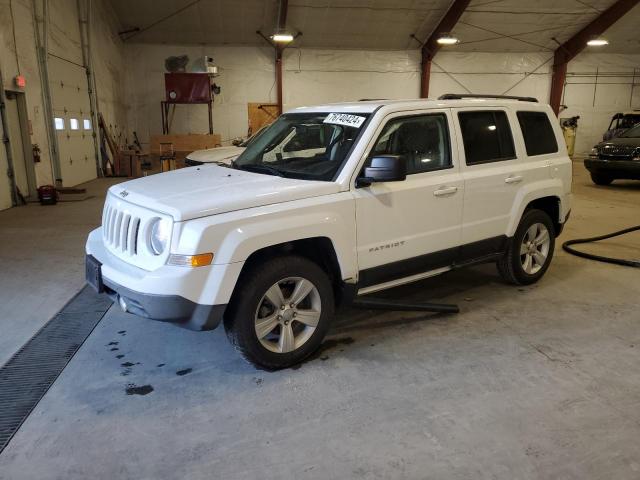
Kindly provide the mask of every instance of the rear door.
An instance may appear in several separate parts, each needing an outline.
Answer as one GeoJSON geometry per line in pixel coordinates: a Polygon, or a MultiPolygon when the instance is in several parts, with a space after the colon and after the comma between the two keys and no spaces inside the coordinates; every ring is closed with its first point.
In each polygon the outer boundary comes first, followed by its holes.
{"type": "Polygon", "coordinates": [[[463,189],[463,183],[459,172],[457,142],[450,140],[453,128],[450,110],[431,110],[424,112],[390,114],[380,125],[369,148],[365,166],[372,157],[378,155],[398,155],[404,157],[407,163],[407,180],[394,182],[374,183],[367,187],[355,188],[357,236],[357,252],[360,274],[359,282],[361,286],[374,285],[414,275],[453,263],[460,242],[463,189]]]}
{"type": "Polygon", "coordinates": [[[511,125],[517,124],[514,113],[507,108],[475,107],[456,109],[456,128],[463,147],[462,174],[465,186],[462,226],[462,243],[461,260],[476,258],[498,251],[502,248],[512,212],[512,208],[519,190],[527,181],[526,167],[518,156],[511,125]]]}

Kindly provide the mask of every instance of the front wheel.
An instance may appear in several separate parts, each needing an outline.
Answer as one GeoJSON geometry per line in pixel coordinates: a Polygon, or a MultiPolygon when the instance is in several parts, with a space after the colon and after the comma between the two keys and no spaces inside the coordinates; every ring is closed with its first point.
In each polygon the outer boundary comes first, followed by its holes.
{"type": "Polygon", "coordinates": [[[334,299],[332,286],[328,276],[318,265],[305,258],[296,255],[275,258],[254,266],[241,276],[228,314],[225,318],[225,330],[232,343],[248,361],[257,366],[269,369],[286,368],[301,362],[319,347],[329,327],[334,314],[334,299]]]}
{"type": "Polygon", "coordinates": [[[550,217],[546,212],[535,209],[525,211],[514,236],[510,242],[506,252],[497,263],[499,272],[506,282],[519,285],[526,285],[534,283],[542,277],[548,268],[554,253],[555,241],[554,227],[550,217]]]}
{"type": "Polygon", "coordinates": [[[613,182],[613,178],[609,176],[603,174],[591,173],[591,178],[594,184],[602,186],[606,186],[611,184],[613,182]]]}

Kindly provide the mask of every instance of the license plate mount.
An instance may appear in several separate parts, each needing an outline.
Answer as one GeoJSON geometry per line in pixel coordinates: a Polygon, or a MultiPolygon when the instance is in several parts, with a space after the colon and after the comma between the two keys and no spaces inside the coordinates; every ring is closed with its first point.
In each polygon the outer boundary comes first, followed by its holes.
{"type": "Polygon", "coordinates": [[[102,277],[101,268],[102,264],[96,258],[91,255],[87,255],[85,265],[85,274],[87,283],[98,293],[104,293],[104,286],[102,277]]]}

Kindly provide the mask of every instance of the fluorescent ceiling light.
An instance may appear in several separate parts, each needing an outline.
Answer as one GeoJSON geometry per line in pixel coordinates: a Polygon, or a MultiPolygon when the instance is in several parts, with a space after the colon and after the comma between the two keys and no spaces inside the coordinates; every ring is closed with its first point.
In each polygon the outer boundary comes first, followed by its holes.
{"type": "Polygon", "coordinates": [[[459,39],[448,34],[446,34],[441,36],[437,39],[437,43],[441,45],[454,45],[458,43],[459,43],[459,39]]]}
{"type": "Polygon", "coordinates": [[[609,44],[608,40],[601,38],[596,38],[589,40],[587,43],[588,46],[605,46],[609,44]]]}
{"type": "Polygon", "coordinates": [[[292,34],[284,32],[279,32],[271,36],[271,37],[274,42],[281,43],[287,43],[292,42],[294,38],[292,34]]]}

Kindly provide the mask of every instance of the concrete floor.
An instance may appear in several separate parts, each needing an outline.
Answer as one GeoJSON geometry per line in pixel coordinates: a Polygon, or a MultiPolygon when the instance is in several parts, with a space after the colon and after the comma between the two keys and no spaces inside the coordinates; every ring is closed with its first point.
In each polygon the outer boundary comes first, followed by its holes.
{"type": "MultiPolygon", "coordinates": [[[[455,316],[353,311],[339,317],[321,353],[299,368],[272,373],[259,371],[243,362],[230,347],[222,330],[200,333],[134,317],[112,308],[0,456],[0,479],[81,479],[85,478],[196,479],[367,478],[446,479],[636,479],[640,477],[640,290],[638,270],[595,263],[569,256],[559,251],[546,277],[534,287],[516,288],[502,284],[491,264],[459,271],[401,288],[387,294],[410,299],[440,299],[461,305],[462,312],[455,316]],[[146,395],[130,394],[132,386],[154,388],[146,395]]],[[[563,239],[612,231],[639,222],[640,182],[622,182],[609,187],[592,186],[580,165],[576,165],[574,211],[563,239]]],[[[599,247],[601,251],[616,251],[640,258],[640,235],[634,234],[599,247]]]]}
{"type": "Polygon", "coordinates": [[[105,193],[108,187],[123,179],[102,179],[85,184],[90,198],[81,202],[61,202],[54,206],[43,206],[36,204],[0,211],[0,342],[0,366],[4,364],[27,340],[70,300],[84,284],[84,246],[88,232],[100,225],[105,193]]]}

